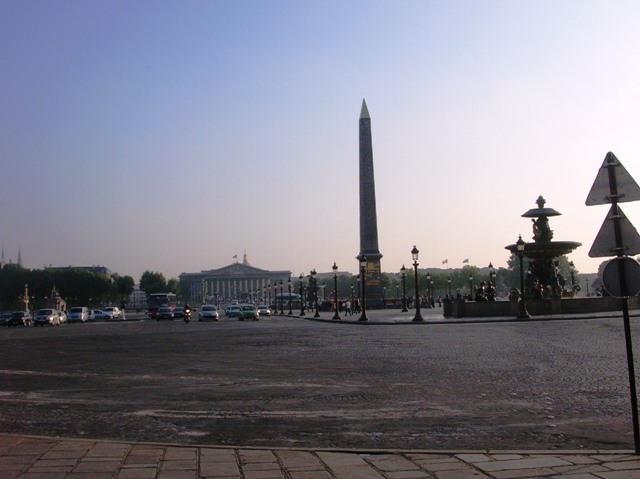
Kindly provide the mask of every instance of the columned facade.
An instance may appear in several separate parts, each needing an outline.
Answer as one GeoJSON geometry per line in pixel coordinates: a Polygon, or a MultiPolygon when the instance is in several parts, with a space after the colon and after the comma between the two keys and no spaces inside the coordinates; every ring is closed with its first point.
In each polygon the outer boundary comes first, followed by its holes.
{"type": "Polygon", "coordinates": [[[219,304],[235,300],[240,301],[265,302],[276,293],[276,283],[279,291],[279,285],[282,280],[285,289],[291,275],[291,271],[271,271],[253,267],[246,263],[235,263],[218,269],[204,270],[198,273],[181,273],[180,279],[182,294],[187,296],[189,301],[196,303],[210,303],[219,304]]]}

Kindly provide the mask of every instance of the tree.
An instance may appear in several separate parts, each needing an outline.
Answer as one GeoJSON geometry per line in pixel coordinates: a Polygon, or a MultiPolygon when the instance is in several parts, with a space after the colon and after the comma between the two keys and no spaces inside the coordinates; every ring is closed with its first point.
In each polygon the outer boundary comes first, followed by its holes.
{"type": "Polygon", "coordinates": [[[167,283],[165,278],[163,274],[158,272],[145,271],[142,275],[140,281],[140,289],[146,293],[147,295],[157,293],[162,293],[167,292],[167,283]]]}
{"type": "Polygon", "coordinates": [[[133,291],[134,287],[134,279],[130,276],[117,276],[115,279],[115,284],[116,290],[124,302],[130,296],[133,291]]]}
{"type": "Polygon", "coordinates": [[[178,279],[174,278],[172,278],[168,280],[167,285],[167,291],[176,294],[180,293],[179,292],[179,283],[178,279]]]}

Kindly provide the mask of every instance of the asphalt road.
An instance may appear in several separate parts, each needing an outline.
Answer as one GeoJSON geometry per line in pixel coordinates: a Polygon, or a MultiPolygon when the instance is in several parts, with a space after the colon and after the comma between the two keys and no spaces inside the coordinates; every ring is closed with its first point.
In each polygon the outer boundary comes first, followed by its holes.
{"type": "MultiPolygon", "coordinates": [[[[216,323],[147,321],[80,324],[35,328],[0,328],[0,431],[9,433],[223,445],[254,446],[437,449],[572,449],[633,448],[633,440],[622,320],[604,319],[515,323],[390,325],[335,324],[276,317],[255,322],[221,321],[216,323]]],[[[632,331],[640,328],[640,320],[632,320],[632,331]]]]}

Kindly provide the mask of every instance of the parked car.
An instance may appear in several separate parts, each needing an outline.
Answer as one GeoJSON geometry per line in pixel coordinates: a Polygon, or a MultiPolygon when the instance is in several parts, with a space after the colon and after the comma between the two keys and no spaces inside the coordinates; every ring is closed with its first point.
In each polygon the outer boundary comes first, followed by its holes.
{"type": "Polygon", "coordinates": [[[198,313],[198,317],[199,321],[204,321],[208,320],[219,321],[219,313],[215,305],[203,305],[198,313]]]}
{"type": "Polygon", "coordinates": [[[11,318],[11,313],[4,313],[0,315],[0,326],[6,326],[9,321],[11,318]]]}
{"type": "Polygon", "coordinates": [[[271,316],[272,313],[271,312],[270,308],[266,305],[258,305],[258,307],[257,308],[260,316],[271,316]]]}
{"type": "Polygon", "coordinates": [[[240,305],[239,320],[243,321],[247,319],[259,320],[259,314],[257,309],[255,305],[246,304],[246,305],[240,305]]]}
{"type": "Polygon", "coordinates": [[[240,311],[241,309],[240,305],[230,305],[225,308],[225,316],[228,317],[237,317],[240,315],[240,311]]]}
{"type": "Polygon", "coordinates": [[[61,323],[60,317],[58,311],[54,309],[39,309],[33,319],[33,326],[46,325],[60,325],[61,323]]]}
{"type": "Polygon", "coordinates": [[[103,310],[98,309],[94,309],[93,311],[92,309],[93,315],[93,320],[105,320],[105,314],[103,310]]]}
{"type": "Polygon", "coordinates": [[[32,326],[32,318],[30,312],[20,311],[16,311],[11,314],[11,317],[6,325],[10,326],[32,326]]]}
{"type": "Polygon", "coordinates": [[[118,307],[113,307],[110,306],[103,308],[103,315],[105,320],[116,320],[121,319],[123,315],[122,312],[118,307]]]}
{"type": "Polygon", "coordinates": [[[67,322],[71,323],[78,322],[82,323],[88,321],[89,311],[87,307],[73,307],[68,310],[67,318],[67,322]]]}
{"type": "Polygon", "coordinates": [[[174,318],[174,314],[172,309],[168,307],[159,307],[157,311],[156,316],[156,320],[166,319],[170,319],[173,320],[174,318]]]}
{"type": "Polygon", "coordinates": [[[184,308],[182,307],[174,307],[173,310],[173,317],[176,318],[183,318],[184,316],[184,308]]]}

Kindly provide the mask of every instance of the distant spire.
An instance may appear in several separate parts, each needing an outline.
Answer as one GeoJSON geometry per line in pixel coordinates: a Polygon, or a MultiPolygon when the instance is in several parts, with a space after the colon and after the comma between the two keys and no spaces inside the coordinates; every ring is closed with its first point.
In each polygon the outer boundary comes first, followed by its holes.
{"type": "Polygon", "coordinates": [[[248,266],[249,264],[247,256],[246,249],[245,250],[243,256],[243,264],[248,266]]]}
{"type": "Polygon", "coordinates": [[[21,252],[21,249],[19,246],[19,250],[17,264],[20,267],[24,266],[22,264],[21,252]]]}
{"type": "Polygon", "coordinates": [[[0,257],[0,269],[2,269],[5,263],[4,247],[2,247],[2,251],[0,257]]]}
{"type": "Polygon", "coordinates": [[[360,119],[366,118],[369,119],[370,117],[366,103],[364,97],[363,99],[362,106],[361,110],[360,119]]]}

